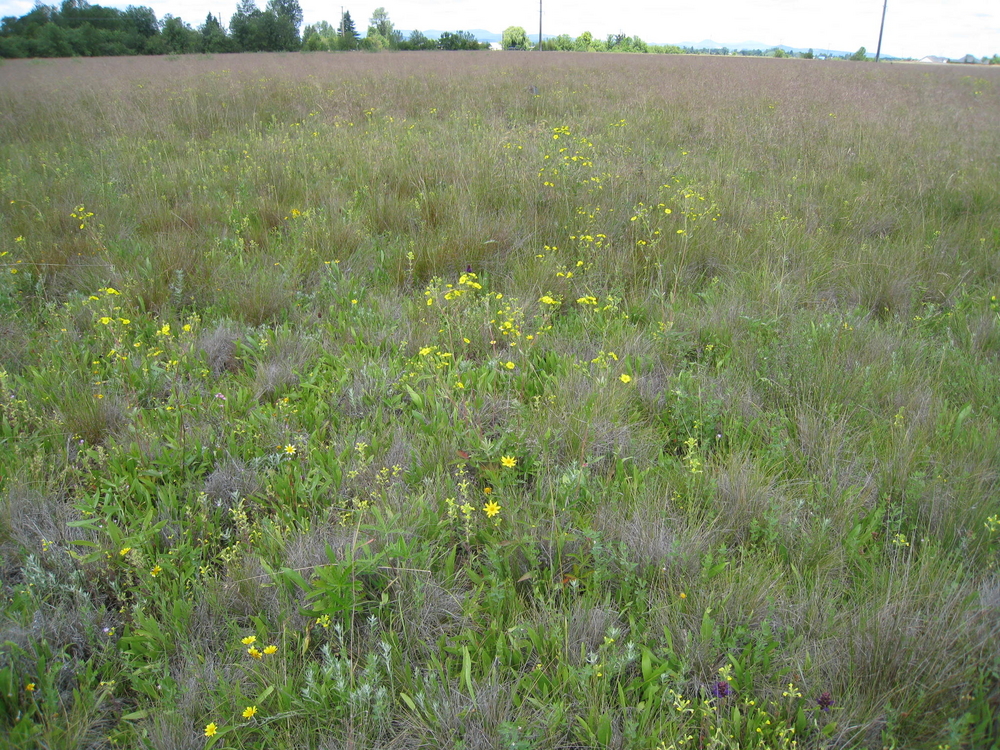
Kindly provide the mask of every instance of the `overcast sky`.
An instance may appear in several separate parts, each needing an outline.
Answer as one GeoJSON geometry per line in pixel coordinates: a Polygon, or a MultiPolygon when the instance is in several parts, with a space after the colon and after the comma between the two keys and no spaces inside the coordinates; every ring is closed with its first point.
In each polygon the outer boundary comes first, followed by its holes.
{"type": "MultiPolygon", "coordinates": [[[[883,0],[705,0],[677,2],[642,0],[599,1],[595,0],[543,0],[543,34],[568,34],[575,37],[586,30],[603,39],[610,33],[637,35],[649,43],[715,42],[732,45],[747,42],[853,51],[864,45],[872,53],[877,45],[883,0]]],[[[931,54],[956,57],[970,53],[979,56],[1000,53],[1000,4],[995,0],[889,0],[882,54],[918,57],[931,54]]],[[[364,34],[371,12],[382,2],[397,29],[484,30],[500,33],[509,26],[523,26],[535,38],[539,27],[539,0],[509,0],[499,3],[476,0],[371,0],[365,4],[347,0],[342,7],[350,12],[360,33],[364,34]]],[[[94,3],[123,8],[130,4],[151,6],[159,19],[170,13],[197,27],[210,10],[227,22],[236,9],[236,0],[129,0],[94,3]]],[[[337,25],[341,3],[300,0],[306,24],[323,20],[337,25]]],[[[32,8],[35,0],[0,0],[0,16],[21,16],[32,8]]],[[[46,4],[58,5],[61,0],[50,0],[46,4]]],[[[268,0],[257,0],[262,8],[268,0]]]]}

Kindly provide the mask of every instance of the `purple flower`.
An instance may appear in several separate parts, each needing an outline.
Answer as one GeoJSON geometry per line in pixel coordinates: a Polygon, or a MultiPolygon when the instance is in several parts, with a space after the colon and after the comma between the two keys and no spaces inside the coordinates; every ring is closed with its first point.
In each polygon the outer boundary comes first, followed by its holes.
{"type": "Polygon", "coordinates": [[[722,680],[714,683],[710,686],[710,692],[712,696],[719,698],[723,698],[731,695],[733,691],[728,681],[722,680]]]}
{"type": "Polygon", "coordinates": [[[466,269],[466,273],[469,274],[473,273],[473,270],[471,264],[469,264],[466,269]]]}
{"type": "Polygon", "coordinates": [[[216,393],[214,398],[224,401],[226,400],[226,396],[224,394],[220,393],[216,393]]]}
{"type": "Polygon", "coordinates": [[[818,697],[816,701],[819,708],[824,711],[829,711],[834,704],[834,700],[833,700],[830,692],[824,690],[818,697]]]}

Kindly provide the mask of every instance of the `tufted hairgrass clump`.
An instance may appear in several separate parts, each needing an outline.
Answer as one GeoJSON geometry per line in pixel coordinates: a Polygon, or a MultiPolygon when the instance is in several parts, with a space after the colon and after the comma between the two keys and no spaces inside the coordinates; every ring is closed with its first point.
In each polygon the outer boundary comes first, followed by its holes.
{"type": "Polygon", "coordinates": [[[0,186],[0,736],[8,747],[302,748],[975,748],[996,746],[1000,631],[1000,385],[999,70],[745,58],[550,55],[319,55],[8,61],[1,68],[0,186]]]}

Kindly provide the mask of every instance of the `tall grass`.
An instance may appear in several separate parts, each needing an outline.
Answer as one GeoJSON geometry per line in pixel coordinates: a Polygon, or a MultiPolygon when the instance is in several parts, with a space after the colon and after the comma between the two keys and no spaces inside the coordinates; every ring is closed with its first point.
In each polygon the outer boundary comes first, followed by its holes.
{"type": "Polygon", "coordinates": [[[254,55],[128,60],[14,61],[0,66],[0,577],[6,602],[0,622],[0,727],[14,747],[900,748],[984,748],[1000,742],[998,425],[1000,405],[999,77],[983,68],[733,58],[425,53],[418,55],[254,55]]]}

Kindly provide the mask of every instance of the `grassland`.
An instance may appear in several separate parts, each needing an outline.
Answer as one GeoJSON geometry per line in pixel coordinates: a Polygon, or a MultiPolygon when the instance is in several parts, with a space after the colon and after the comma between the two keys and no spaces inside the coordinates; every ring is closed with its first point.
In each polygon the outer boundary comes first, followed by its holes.
{"type": "Polygon", "coordinates": [[[0,710],[3,744],[20,748],[643,748],[996,748],[1000,699],[1000,366],[1000,69],[733,58],[426,53],[415,55],[255,55],[168,59],[17,61],[0,66],[0,710]]]}

